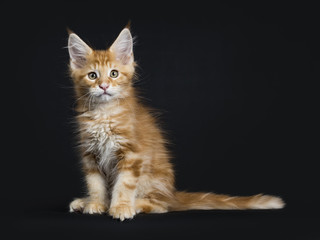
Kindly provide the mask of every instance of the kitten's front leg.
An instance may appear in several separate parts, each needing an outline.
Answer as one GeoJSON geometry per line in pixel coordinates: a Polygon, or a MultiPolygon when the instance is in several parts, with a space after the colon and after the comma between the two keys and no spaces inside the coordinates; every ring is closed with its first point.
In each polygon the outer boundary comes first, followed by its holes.
{"type": "Polygon", "coordinates": [[[89,197],[86,199],[88,199],[83,210],[83,213],[92,214],[96,214],[96,213],[100,214],[106,212],[106,194],[105,181],[104,177],[99,173],[101,172],[96,172],[92,171],[94,172],[89,172],[86,176],[86,180],[87,184],[89,197]]]}
{"type": "Polygon", "coordinates": [[[103,176],[100,175],[100,173],[94,173],[94,172],[86,175],[86,180],[88,188],[88,192],[89,196],[85,198],[80,198],[76,199],[70,203],[70,212],[79,211],[80,211],[87,214],[101,214],[105,212],[106,212],[107,207],[106,196],[106,192],[104,184],[104,180],[103,176]]]}
{"type": "Polygon", "coordinates": [[[85,177],[87,185],[88,193],[89,196],[85,198],[77,199],[70,203],[70,212],[77,211],[81,211],[88,214],[97,214],[95,213],[101,214],[106,212],[108,203],[107,202],[107,197],[105,179],[98,169],[95,164],[94,159],[90,158],[90,156],[86,156],[83,160],[84,166],[85,177]]]}
{"type": "Polygon", "coordinates": [[[136,185],[137,187],[138,178],[140,174],[141,165],[142,161],[137,159],[124,159],[119,166],[119,173],[113,188],[110,208],[108,213],[114,218],[120,219],[122,221],[125,219],[133,218],[136,212],[134,207],[135,203],[136,185]]]}

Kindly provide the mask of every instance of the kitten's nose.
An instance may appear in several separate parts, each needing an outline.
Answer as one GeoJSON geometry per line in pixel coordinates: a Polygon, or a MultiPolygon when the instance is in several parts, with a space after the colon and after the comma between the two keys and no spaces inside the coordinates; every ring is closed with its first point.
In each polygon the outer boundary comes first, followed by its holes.
{"type": "Polygon", "coordinates": [[[106,91],[109,86],[110,85],[105,84],[107,83],[103,83],[100,85],[98,86],[105,91],[106,91]]]}

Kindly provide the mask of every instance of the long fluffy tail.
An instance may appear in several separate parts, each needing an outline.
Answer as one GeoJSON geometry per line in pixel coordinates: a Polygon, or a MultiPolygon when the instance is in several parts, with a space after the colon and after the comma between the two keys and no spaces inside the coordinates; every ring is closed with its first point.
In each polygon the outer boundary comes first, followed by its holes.
{"type": "Polygon", "coordinates": [[[199,209],[203,210],[216,209],[279,209],[284,207],[285,205],[284,201],[280,198],[275,196],[265,195],[260,194],[252,196],[233,196],[223,195],[211,193],[199,193],[179,192],[175,192],[175,196],[173,201],[170,205],[170,210],[173,211],[193,210],[199,209]]]}

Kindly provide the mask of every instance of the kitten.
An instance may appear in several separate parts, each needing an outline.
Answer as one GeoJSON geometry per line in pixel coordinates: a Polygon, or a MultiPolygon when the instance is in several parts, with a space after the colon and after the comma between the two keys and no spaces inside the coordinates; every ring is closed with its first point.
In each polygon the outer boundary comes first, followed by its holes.
{"type": "Polygon", "coordinates": [[[242,197],[236,196],[220,195],[212,193],[192,193],[177,191],[174,185],[174,174],[164,137],[149,109],[139,102],[132,82],[135,76],[135,65],[133,51],[133,42],[130,30],[126,26],[108,50],[93,50],[74,33],[69,34],[68,48],[70,57],[70,71],[77,99],[76,110],[80,136],[80,148],[82,159],[82,165],[88,191],[88,197],[76,199],[70,203],[70,212],[77,211],[90,214],[99,214],[107,212],[114,218],[122,220],[133,218],[135,214],[142,212],[147,213],[164,213],[170,211],[179,211],[193,209],[276,209],[284,207],[284,203],[281,198],[267,195],[260,195],[242,197]]]}

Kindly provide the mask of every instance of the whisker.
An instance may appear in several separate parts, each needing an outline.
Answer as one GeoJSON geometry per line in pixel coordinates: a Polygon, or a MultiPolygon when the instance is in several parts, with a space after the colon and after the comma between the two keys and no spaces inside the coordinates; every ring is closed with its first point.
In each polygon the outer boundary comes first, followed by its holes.
{"type": "Polygon", "coordinates": [[[89,92],[83,95],[74,101],[76,101],[76,102],[80,100],[82,98],[91,93],[89,92]]]}
{"type": "MultiPolygon", "coordinates": [[[[92,96],[89,94],[89,97],[86,100],[84,106],[85,109],[87,107],[88,100],[90,99],[90,96],[92,96]]],[[[90,108],[89,111],[90,111],[90,108]]],[[[90,93],[90,92],[89,92],[90,93]]],[[[88,105],[89,106],[89,105],[88,105]]]]}
{"type": "Polygon", "coordinates": [[[93,95],[90,95],[89,100],[89,111],[91,111],[91,103],[93,99],[93,95]]]}
{"type": "Polygon", "coordinates": [[[74,108],[76,103],[80,100],[85,97],[89,94],[91,93],[89,92],[85,94],[76,99],[74,103],[73,104],[73,108],[74,108]]]}
{"type": "MultiPolygon", "coordinates": [[[[74,86],[70,86],[57,83],[55,85],[61,88],[66,89],[74,89],[75,87],[74,86]]],[[[76,86],[78,87],[76,88],[87,89],[87,87],[80,86],[76,86]]]]}

